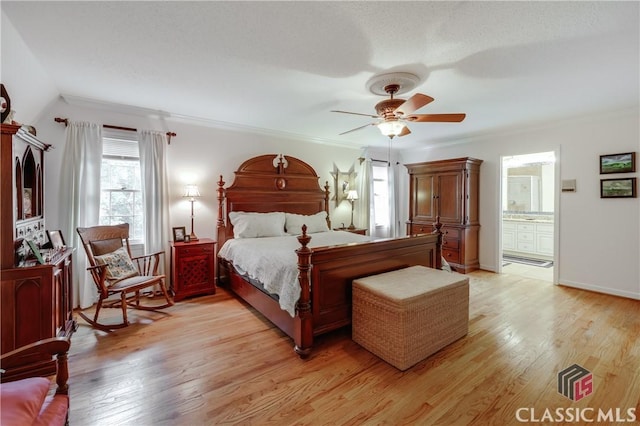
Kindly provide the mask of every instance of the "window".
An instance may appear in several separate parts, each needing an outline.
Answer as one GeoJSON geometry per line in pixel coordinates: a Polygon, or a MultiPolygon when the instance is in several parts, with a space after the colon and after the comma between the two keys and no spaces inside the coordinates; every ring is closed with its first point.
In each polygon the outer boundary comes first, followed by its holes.
{"type": "Polygon", "coordinates": [[[103,151],[101,167],[101,192],[99,225],[111,225],[123,223],[130,223],[130,241],[141,244],[144,240],[144,223],[140,166],[138,145],[137,140],[131,139],[131,135],[120,135],[105,132],[103,139],[103,151]]]}
{"type": "Polygon", "coordinates": [[[389,169],[387,165],[376,165],[372,165],[373,189],[373,197],[375,221],[375,226],[387,228],[390,226],[389,195],[389,182],[388,175],[389,169]]]}

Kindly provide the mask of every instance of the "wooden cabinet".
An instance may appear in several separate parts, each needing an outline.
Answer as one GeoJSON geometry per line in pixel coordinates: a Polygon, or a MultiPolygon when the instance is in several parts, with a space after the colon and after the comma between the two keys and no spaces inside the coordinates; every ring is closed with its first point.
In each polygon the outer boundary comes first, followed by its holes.
{"type": "MultiPolygon", "coordinates": [[[[64,249],[48,264],[27,267],[0,269],[0,296],[2,305],[0,330],[1,342],[1,353],[9,352],[19,347],[47,338],[69,336],[76,330],[77,324],[73,316],[72,271],[72,249],[64,249]]],[[[55,361],[51,357],[35,356],[24,360],[24,365],[12,372],[10,377],[19,378],[24,371],[32,372],[37,371],[44,375],[51,375],[56,373],[55,361]]]]}
{"type": "Polygon", "coordinates": [[[174,300],[178,301],[191,296],[206,294],[213,294],[216,292],[215,275],[215,241],[208,239],[200,239],[197,241],[187,243],[179,242],[173,242],[171,245],[171,289],[174,296],[174,300]]]}
{"type": "MultiPolygon", "coordinates": [[[[46,242],[43,198],[44,186],[44,153],[49,147],[18,126],[1,125],[0,165],[0,260],[0,303],[1,307],[0,350],[2,354],[42,339],[58,336],[69,336],[76,330],[76,323],[73,317],[72,272],[72,248],[59,251],[47,264],[23,263],[16,249],[23,245],[24,240],[29,239],[40,245],[46,242]]],[[[24,370],[45,375],[55,374],[55,363],[51,357],[32,356],[24,359],[24,363],[12,373],[12,377],[18,378],[24,370]]]]}
{"type": "Polygon", "coordinates": [[[466,157],[454,159],[410,164],[406,165],[410,176],[409,217],[407,224],[407,233],[412,235],[431,231],[438,215],[443,225],[443,256],[456,271],[465,273],[479,268],[478,244],[479,224],[479,173],[482,160],[466,157]]]}

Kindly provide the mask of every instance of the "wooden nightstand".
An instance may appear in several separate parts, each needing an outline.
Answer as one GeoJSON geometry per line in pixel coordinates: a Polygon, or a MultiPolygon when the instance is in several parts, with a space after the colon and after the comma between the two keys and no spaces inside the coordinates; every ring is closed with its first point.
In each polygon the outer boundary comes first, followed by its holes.
{"type": "Polygon", "coordinates": [[[357,234],[363,235],[367,235],[367,229],[363,228],[357,228],[353,229],[345,228],[334,228],[334,230],[339,231],[345,231],[357,234]]]}
{"type": "Polygon", "coordinates": [[[179,242],[171,242],[171,290],[174,296],[174,301],[179,301],[187,297],[206,294],[214,294],[216,290],[215,278],[216,274],[215,267],[215,248],[216,242],[210,239],[203,238],[189,243],[179,242]]]}

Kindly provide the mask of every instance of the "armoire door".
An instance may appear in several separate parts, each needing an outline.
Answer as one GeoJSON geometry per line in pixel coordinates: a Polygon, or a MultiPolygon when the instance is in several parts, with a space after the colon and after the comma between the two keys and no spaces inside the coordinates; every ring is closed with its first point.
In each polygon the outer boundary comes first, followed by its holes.
{"type": "Polygon", "coordinates": [[[443,173],[438,175],[438,189],[436,199],[438,208],[437,209],[441,223],[450,223],[463,224],[463,193],[462,174],[459,172],[453,172],[451,173],[443,173]]]}

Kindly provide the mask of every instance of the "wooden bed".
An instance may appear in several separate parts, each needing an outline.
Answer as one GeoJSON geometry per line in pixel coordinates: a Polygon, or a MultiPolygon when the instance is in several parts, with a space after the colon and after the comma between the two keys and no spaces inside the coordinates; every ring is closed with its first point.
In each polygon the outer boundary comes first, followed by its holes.
{"type": "MultiPolygon", "coordinates": [[[[306,246],[313,236],[302,233],[298,238],[301,247],[296,251],[298,259],[299,281],[301,292],[294,317],[282,309],[276,299],[241,276],[228,261],[219,257],[218,280],[255,308],[294,340],[294,349],[301,358],[306,358],[311,352],[314,336],[351,324],[351,283],[353,279],[416,265],[421,265],[441,269],[441,234],[437,225],[435,233],[328,247],[310,248],[306,246]]],[[[229,219],[229,212],[284,212],[307,215],[325,211],[329,219],[329,182],[321,189],[318,176],[313,168],[297,158],[273,154],[254,157],[241,164],[235,173],[234,182],[226,188],[222,175],[218,183],[219,210],[217,222],[217,245],[218,251],[227,240],[233,238],[233,228],[229,219]]]]}

